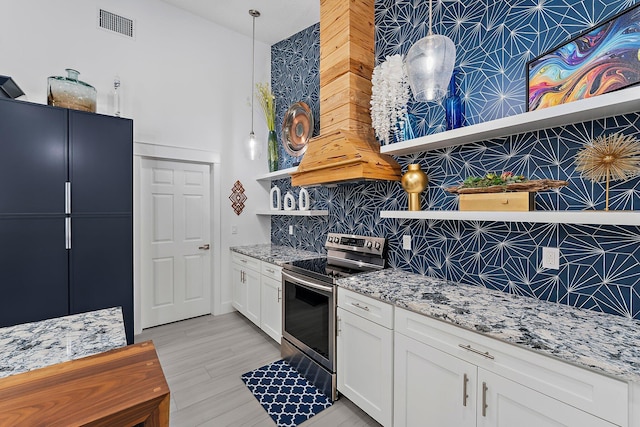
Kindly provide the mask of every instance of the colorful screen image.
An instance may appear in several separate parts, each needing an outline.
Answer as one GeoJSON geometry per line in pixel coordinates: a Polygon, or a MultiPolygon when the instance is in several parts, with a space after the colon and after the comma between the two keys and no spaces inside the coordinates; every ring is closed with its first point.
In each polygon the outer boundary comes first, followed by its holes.
{"type": "Polygon", "coordinates": [[[531,111],[568,103],[573,101],[593,97],[640,83],[640,8],[636,5],[556,48],[527,63],[527,110],[531,111]]]}

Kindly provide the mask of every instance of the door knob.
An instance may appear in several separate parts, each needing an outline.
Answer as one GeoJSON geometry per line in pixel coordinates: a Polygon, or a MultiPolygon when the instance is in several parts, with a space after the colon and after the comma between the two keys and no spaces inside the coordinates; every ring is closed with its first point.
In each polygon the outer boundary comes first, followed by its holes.
{"type": "Polygon", "coordinates": [[[210,249],[210,245],[208,244],[204,244],[206,245],[201,246],[200,245],[198,249],[203,250],[208,250],[210,249]]]}

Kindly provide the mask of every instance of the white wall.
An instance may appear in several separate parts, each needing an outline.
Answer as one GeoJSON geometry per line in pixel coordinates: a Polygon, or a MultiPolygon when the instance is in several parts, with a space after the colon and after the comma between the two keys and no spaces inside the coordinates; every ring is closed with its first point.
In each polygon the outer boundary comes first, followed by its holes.
{"type": "MultiPolygon", "coordinates": [[[[212,225],[220,228],[222,268],[217,272],[221,284],[220,299],[214,302],[216,314],[230,310],[231,292],[228,246],[269,242],[269,222],[257,218],[252,212],[267,201],[264,188],[255,181],[255,175],[267,172],[266,160],[249,162],[244,159],[242,145],[251,128],[250,94],[251,84],[251,39],[190,14],[158,0],[0,0],[0,6],[6,17],[0,26],[0,74],[12,76],[27,95],[20,99],[45,104],[47,76],[65,74],[64,68],[74,68],[81,72],[80,79],[96,87],[98,94],[98,113],[113,114],[112,90],[114,76],[118,75],[122,83],[121,92],[122,116],[134,119],[134,141],[139,142],[204,150],[220,154],[221,223],[212,225]],[[97,16],[100,8],[135,20],[135,36],[133,40],[97,27],[97,16]],[[235,180],[241,180],[247,191],[247,209],[239,217],[232,211],[228,197],[235,180]],[[231,225],[238,226],[238,234],[231,235],[231,225]]],[[[269,81],[270,47],[257,41],[256,46],[256,81],[269,81]]],[[[257,137],[266,142],[267,132],[259,108],[256,103],[255,128],[257,137]]],[[[247,27],[252,24],[247,15],[247,27]]]]}

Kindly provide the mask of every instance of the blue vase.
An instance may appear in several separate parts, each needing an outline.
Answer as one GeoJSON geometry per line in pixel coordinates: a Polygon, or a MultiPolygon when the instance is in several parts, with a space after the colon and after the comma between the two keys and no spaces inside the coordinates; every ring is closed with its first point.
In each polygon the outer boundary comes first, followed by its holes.
{"type": "Polygon", "coordinates": [[[415,120],[412,114],[407,114],[403,119],[398,121],[394,127],[393,138],[393,142],[396,143],[416,138],[412,127],[412,119],[415,120]]]}
{"type": "Polygon", "coordinates": [[[449,130],[462,127],[464,119],[463,112],[463,106],[462,101],[456,90],[456,78],[459,71],[454,69],[449,85],[448,96],[444,99],[446,120],[446,129],[449,130]]]}

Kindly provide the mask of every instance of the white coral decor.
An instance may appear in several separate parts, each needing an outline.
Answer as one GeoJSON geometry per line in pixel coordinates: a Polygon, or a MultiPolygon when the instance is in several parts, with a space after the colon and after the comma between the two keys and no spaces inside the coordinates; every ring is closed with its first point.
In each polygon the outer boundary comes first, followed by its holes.
{"type": "Polygon", "coordinates": [[[396,131],[396,126],[399,121],[405,120],[407,112],[407,103],[409,99],[410,93],[408,78],[402,55],[396,54],[397,55],[387,56],[385,61],[374,68],[372,79],[371,111],[372,125],[375,130],[376,136],[383,144],[388,144],[392,133],[396,131]]]}

